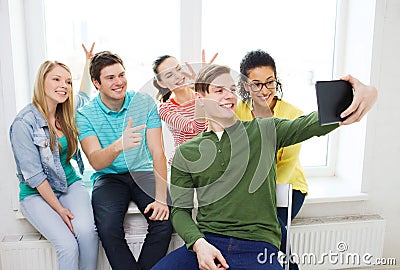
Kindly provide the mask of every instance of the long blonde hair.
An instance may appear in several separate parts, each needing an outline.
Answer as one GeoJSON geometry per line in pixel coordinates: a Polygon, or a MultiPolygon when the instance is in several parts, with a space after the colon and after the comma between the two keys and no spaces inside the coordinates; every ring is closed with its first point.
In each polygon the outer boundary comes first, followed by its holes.
{"type": "MultiPolygon", "coordinates": [[[[66,138],[68,145],[67,163],[77,151],[78,147],[78,130],[75,121],[75,112],[73,95],[73,91],[70,91],[68,95],[68,99],[64,102],[57,105],[55,118],[57,127],[62,131],[66,138]]],[[[56,133],[53,127],[49,122],[48,108],[45,93],[44,84],[46,77],[55,67],[59,66],[65,69],[71,75],[71,71],[65,64],[55,61],[45,61],[40,67],[37,74],[34,88],[34,92],[32,101],[35,106],[42,114],[48,124],[50,136],[50,146],[52,151],[55,152],[56,133]]],[[[62,150],[59,144],[58,145],[61,153],[62,150]]]]}

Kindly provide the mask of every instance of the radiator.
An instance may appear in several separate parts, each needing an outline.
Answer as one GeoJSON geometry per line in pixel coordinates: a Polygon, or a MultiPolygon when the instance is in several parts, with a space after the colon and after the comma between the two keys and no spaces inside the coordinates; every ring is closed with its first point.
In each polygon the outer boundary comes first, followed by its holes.
{"type": "Polygon", "coordinates": [[[1,241],[0,252],[1,258],[0,256],[2,270],[17,270],[30,269],[34,270],[49,269],[57,269],[57,261],[55,252],[51,244],[47,241],[41,238],[41,234],[29,234],[24,236],[18,235],[5,236],[1,241]]]}
{"type": "Polygon", "coordinates": [[[357,216],[298,219],[293,223],[291,234],[292,250],[292,254],[291,258],[299,262],[302,270],[313,269],[339,269],[372,266],[368,263],[373,263],[374,259],[382,257],[384,243],[385,221],[380,217],[373,214],[368,216],[357,216]]]}
{"type": "MultiPolygon", "coordinates": [[[[45,239],[39,234],[28,234],[24,235],[12,235],[3,237],[0,241],[0,256],[1,266],[0,270],[52,270],[57,269],[57,259],[55,251],[51,243],[45,239]]],[[[127,242],[135,257],[137,259],[145,237],[145,235],[140,235],[138,236],[130,236],[126,238],[127,242]]],[[[98,261],[97,266],[97,270],[112,270],[107,259],[100,242],[98,261]]],[[[177,234],[173,234],[169,249],[169,251],[173,250],[181,246],[183,242],[177,234]]]]}
{"type": "MultiPolygon", "coordinates": [[[[336,217],[296,219],[291,229],[292,255],[295,260],[300,259],[301,269],[305,270],[357,268],[357,267],[367,266],[361,259],[358,264],[355,257],[369,254],[374,258],[382,258],[384,239],[385,221],[378,216],[352,216],[350,217],[336,217]],[[337,263],[326,257],[336,254],[337,263]]],[[[50,270],[57,269],[56,256],[52,245],[46,240],[41,238],[40,233],[21,236],[6,236],[0,240],[1,270],[50,270]]],[[[144,239],[145,230],[143,220],[136,217],[131,217],[125,221],[132,226],[126,226],[126,239],[133,253],[137,259],[144,239]]],[[[98,270],[111,270],[109,264],[102,247],[99,246],[98,270]]],[[[174,233],[169,250],[180,247],[184,242],[174,233]]]]}

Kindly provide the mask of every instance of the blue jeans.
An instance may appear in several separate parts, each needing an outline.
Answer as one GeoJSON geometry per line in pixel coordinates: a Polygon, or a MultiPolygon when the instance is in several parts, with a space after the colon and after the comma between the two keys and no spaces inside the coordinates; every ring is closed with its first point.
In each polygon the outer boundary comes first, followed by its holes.
{"type": "Polygon", "coordinates": [[[79,270],[77,269],[95,270],[97,265],[98,245],[98,237],[94,223],[92,207],[91,207],[89,194],[83,182],[77,181],[70,185],[66,193],[55,193],[62,205],[70,210],[74,217],[71,221],[75,232],[75,237],[71,232],[62,219],[40,195],[34,195],[24,198],[20,203],[22,213],[33,226],[47,239],[52,243],[56,250],[58,261],[58,270],[79,270]]]}
{"type": "Polygon", "coordinates": [[[154,202],[155,179],[153,172],[146,171],[121,174],[111,174],[103,175],[95,181],[92,194],[92,201],[95,219],[101,241],[111,266],[113,270],[140,269],[144,270],[149,269],[166,254],[172,234],[172,225],[170,220],[164,221],[156,221],[148,220],[152,213],[144,214],[148,224],[148,232],[144,241],[139,258],[136,261],[125,239],[125,234],[123,224],[126,212],[131,201],[135,202],[139,210],[143,213],[148,204],[154,202]]]}
{"type": "MultiPolygon", "coordinates": [[[[281,240],[281,245],[280,250],[284,253],[286,253],[286,238],[287,240],[286,233],[287,217],[288,213],[287,208],[279,207],[277,209],[278,220],[281,228],[282,237],[281,240]]],[[[304,202],[306,194],[305,194],[298,190],[293,190],[292,197],[292,215],[291,219],[293,220],[296,217],[300,210],[304,202]]],[[[289,262],[289,269],[292,270],[297,270],[299,269],[297,264],[290,261],[289,262]]]]}
{"type": "MultiPolygon", "coordinates": [[[[278,249],[270,243],[259,241],[246,240],[214,234],[206,233],[205,236],[207,241],[214,246],[220,251],[230,267],[229,270],[243,270],[247,269],[252,270],[264,270],[268,269],[275,270],[282,270],[282,268],[278,261],[278,249]]],[[[151,270],[174,270],[178,269],[193,270],[198,270],[199,268],[196,253],[187,250],[186,246],[184,245],[169,254],[156,264],[151,270]]]]}

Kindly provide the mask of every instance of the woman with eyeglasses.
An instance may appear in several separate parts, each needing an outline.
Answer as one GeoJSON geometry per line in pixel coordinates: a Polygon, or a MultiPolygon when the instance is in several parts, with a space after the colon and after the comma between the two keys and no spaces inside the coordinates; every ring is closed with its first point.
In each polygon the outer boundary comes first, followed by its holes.
{"type": "MultiPolygon", "coordinates": [[[[304,114],[302,111],[291,104],[282,100],[282,88],[277,76],[275,61],[267,52],[260,50],[255,50],[247,53],[243,58],[240,64],[241,79],[239,89],[239,94],[242,100],[238,101],[236,112],[237,117],[242,120],[251,120],[255,117],[273,117],[289,119],[294,119],[304,114]]],[[[303,204],[308,191],[308,186],[300,163],[299,156],[301,145],[297,144],[279,149],[276,156],[277,162],[277,169],[276,180],[278,184],[283,183],[289,183],[293,185],[292,209],[292,221],[299,212],[303,204]]],[[[341,114],[341,118],[349,117],[339,125],[347,125],[359,121],[366,113],[376,101],[378,93],[375,87],[365,85],[355,78],[349,75],[340,79],[350,82],[353,87],[354,93],[353,103],[341,114]]],[[[287,208],[278,208],[277,211],[282,233],[281,246],[281,251],[286,252],[286,234],[287,208]]],[[[298,265],[289,261],[290,270],[298,269],[298,265]]]]}
{"type": "MultiPolygon", "coordinates": [[[[238,103],[236,111],[237,117],[242,120],[252,120],[255,116],[266,117],[273,117],[289,119],[294,119],[304,114],[302,111],[293,105],[287,102],[282,100],[282,88],[277,76],[275,61],[267,52],[260,50],[256,50],[247,53],[242,60],[240,66],[240,72],[242,76],[239,93],[242,99],[238,103]]],[[[277,156],[277,175],[276,179],[278,184],[283,183],[291,183],[293,186],[293,196],[292,219],[297,215],[302,206],[308,191],[308,186],[300,163],[299,156],[301,144],[297,144],[279,149],[277,156]]],[[[287,208],[277,208],[278,218],[282,230],[281,249],[285,254],[286,233],[287,208]]],[[[290,263],[290,270],[299,269],[296,263],[290,263]]]]}
{"type": "MultiPolygon", "coordinates": [[[[183,68],[174,56],[164,55],[157,58],[153,63],[153,70],[155,77],[152,84],[159,90],[157,98],[161,103],[159,107],[159,114],[161,118],[166,124],[172,134],[174,141],[174,149],[184,142],[196,136],[206,128],[206,123],[205,119],[201,118],[201,114],[195,104],[195,93],[193,87],[193,80],[196,74],[194,70],[190,64],[185,64],[191,73],[185,72],[183,68]]],[[[202,56],[202,64],[205,63],[205,53],[203,49],[202,56]]],[[[173,150],[169,162],[171,165],[175,150],[173,150]]],[[[209,63],[211,64],[217,56],[216,53],[209,63]]]]}

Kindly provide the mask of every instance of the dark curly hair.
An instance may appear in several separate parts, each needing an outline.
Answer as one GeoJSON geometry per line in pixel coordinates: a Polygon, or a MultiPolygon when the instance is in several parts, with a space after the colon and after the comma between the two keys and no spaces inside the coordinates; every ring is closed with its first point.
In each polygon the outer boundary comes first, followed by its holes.
{"type": "MultiPolygon", "coordinates": [[[[275,76],[277,76],[276,65],[274,60],[270,54],[265,51],[259,49],[259,50],[250,51],[244,56],[240,64],[240,68],[241,78],[239,84],[239,94],[244,101],[249,101],[250,97],[249,93],[244,89],[243,84],[244,80],[246,80],[251,70],[258,67],[262,67],[267,66],[272,68],[275,76]]],[[[282,93],[281,85],[278,81],[277,93],[278,92],[282,93]]]]}

